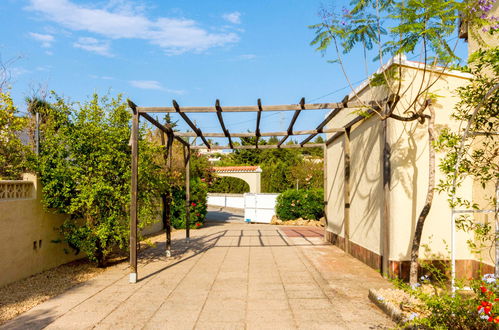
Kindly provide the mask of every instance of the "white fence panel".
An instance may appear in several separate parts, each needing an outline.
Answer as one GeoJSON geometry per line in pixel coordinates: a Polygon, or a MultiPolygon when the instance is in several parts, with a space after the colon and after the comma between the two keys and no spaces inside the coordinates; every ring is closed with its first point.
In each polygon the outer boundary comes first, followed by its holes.
{"type": "Polygon", "coordinates": [[[245,208],[245,220],[247,221],[261,223],[270,223],[272,218],[275,214],[276,197],[280,194],[259,194],[247,193],[244,194],[245,208]]]}
{"type": "Polygon", "coordinates": [[[244,195],[240,194],[219,194],[211,193],[208,194],[207,203],[209,206],[216,206],[232,208],[240,208],[240,209],[244,208],[244,195]]]}
{"type": "Polygon", "coordinates": [[[207,204],[211,206],[218,206],[225,207],[225,196],[215,195],[208,194],[207,199],[207,204]]]}
{"type": "Polygon", "coordinates": [[[226,207],[235,208],[244,208],[244,196],[226,196],[226,207]]]}

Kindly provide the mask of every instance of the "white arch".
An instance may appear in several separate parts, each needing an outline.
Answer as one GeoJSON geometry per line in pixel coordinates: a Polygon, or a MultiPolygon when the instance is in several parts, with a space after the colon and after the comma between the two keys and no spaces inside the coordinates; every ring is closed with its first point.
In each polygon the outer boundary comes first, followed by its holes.
{"type": "Polygon", "coordinates": [[[213,167],[213,170],[216,175],[222,177],[233,177],[241,179],[249,184],[250,193],[261,193],[261,177],[262,169],[258,166],[230,166],[228,167],[213,167]]]}

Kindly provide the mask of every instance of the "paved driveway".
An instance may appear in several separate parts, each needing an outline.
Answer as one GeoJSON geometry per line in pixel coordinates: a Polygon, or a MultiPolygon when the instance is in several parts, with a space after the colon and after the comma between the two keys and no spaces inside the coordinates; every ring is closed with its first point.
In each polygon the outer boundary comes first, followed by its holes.
{"type": "Polygon", "coordinates": [[[369,288],[390,286],[376,272],[333,246],[324,243],[315,231],[303,231],[267,225],[228,223],[218,223],[199,230],[193,230],[190,245],[185,245],[182,231],[174,232],[173,257],[167,258],[163,255],[164,243],[142,252],[139,267],[139,283],[129,285],[127,267],[123,264],[113,267],[94,279],[42,304],[4,325],[2,329],[33,328],[66,329],[270,329],[361,329],[394,327],[393,323],[384,316],[367,298],[369,288]]]}

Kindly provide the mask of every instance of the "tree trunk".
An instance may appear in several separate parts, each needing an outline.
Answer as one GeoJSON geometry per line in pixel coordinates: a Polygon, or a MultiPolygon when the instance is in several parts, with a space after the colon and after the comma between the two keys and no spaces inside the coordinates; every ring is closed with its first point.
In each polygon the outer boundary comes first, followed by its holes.
{"type": "Polygon", "coordinates": [[[435,152],[433,144],[434,142],[434,118],[435,116],[434,111],[431,105],[429,105],[430,115],[428,123],[429,149],[429,173],[427,194],[425,204],[418,218],[414,234],[411,251],[410,272],[410,284],[413,285],[418,282],[418,261],[420,244],[425,221],[431,209],[433,199],[435,184],[435,152]]]}
{"type": "Polygon", "coordinates": [[[104,268],[106,263],[105,260],[104,252],[101,244],[100,239],[97,239],[96,245],[96,249],[95,256],[97,260],[98,267],[100,268],[104,268]]]}

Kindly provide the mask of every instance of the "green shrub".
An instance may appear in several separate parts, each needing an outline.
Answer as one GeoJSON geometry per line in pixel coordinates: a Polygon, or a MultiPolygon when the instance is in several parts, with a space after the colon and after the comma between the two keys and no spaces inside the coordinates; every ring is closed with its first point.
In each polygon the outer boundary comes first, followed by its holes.
{"type": "Polygon", "coordinates": [[[301,218],[312,220],[317,220],[324,216],[323,201],[323,189],[300,190],[290,189],[280,194],[277,198],[276,213],[279,219],[284,220],[291,220],[301,218]]]}
{"type": "Polygon", "coordinates": [[[231,193],[240,194],[245,193],[250,191],[249,186],[246,182],[241,179],[233,177],[214,177],[209,188],[209,192],[214,193],[231,193]]]}
{"type": "MultiPolygon", "coordinates": [[[[197,228],[203,225],[204,223],[207,212],[207,185],[198,178],[193,178],[190,183],[191,196],[190,203],[190,228],[197,228]]],[[[181,188],[173,189],[172,198],[172,204],[171,208],[172,216],[172,226],[177,229],[181,229],[186,228],[185,196],[185,191],[183,187],[181,188]]]]}

